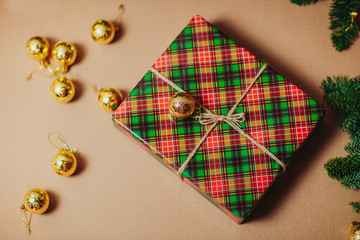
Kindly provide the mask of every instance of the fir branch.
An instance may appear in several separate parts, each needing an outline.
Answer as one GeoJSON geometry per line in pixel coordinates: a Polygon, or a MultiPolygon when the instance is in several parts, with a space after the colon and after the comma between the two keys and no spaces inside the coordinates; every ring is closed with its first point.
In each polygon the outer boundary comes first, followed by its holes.
{"type": "Polygon", "coordinates": [[[296,4],[299,5],[308,5],[312,3],[314,4],[318,2],[318,0],[291,0],[291,2],[296,4]]]}
{"type": "Polygon", "coordinates": [[[360,188],[360,114],[359,116],[360,108],[360,76],[353,78],[339,76],[334,78],[329,77],[322,82],[321,86],[325,93],[324,98],[327,102],[329,106],[339,114],[338,123],[340,130],[348,132],[350,136],[351,142],[346,145],[345,149],[349,154],[345,157],[337,157],[332,159],[327,163],[324,166],[329,176],[339,181],[344,188],[348,188],[355,189],[360,188]]]}
{"type": "Polygon", "coordinates": [[[340,179],[339,181],[342,185],[344,188],[349,189],[356,189],[360,188],[360,171],[358,171],[348,176],[346,176],[340,179]]]}
{"type": "Polygon", "coordinates": [[[324,165],[324,167],[327,171],[327,173],[330,178],[337,179],[338,181],[342,180],[345,182],[351,181],[349,180],[345,180],[346,177],[351,176],[352,176],[357,173],[360,173],[360,156],[352,157],[349,156],[345,157],[337,157],[332,159],[331,158],[329,162],[324,165]]]}
{"type": "Polygon", "coordinates": [[[360,138],[360,114],[359,116],[360,108],[360,76],[351,79],[347,77],[338,76],[333,78],[329,77],[322,82],[321,86],[325,93],[324,98],[330,107],[336,111],[339,115],[338,124],[341,131],[347,131],[350,135],[359,136],[360,138]]]}
{"type": "Polygon", "coordinates": [[[349,205],[351,205],[354,212],[355,211],[356,213],[360,213],[360,203],[358,202],[349,202],[349,205]]]}
{"type": "Polygon", "coordinates": [[[336,50],[341,51],[347,49],[354,41],[358,34],[359,28],[358,23],[356,20],[356,15],[352,14],[353,12],[357,14],[360,4],[360,0],[334,0],[329,14],[330,20],[330,25],[329,29],[332,30],[331,39],[336,50]]]}

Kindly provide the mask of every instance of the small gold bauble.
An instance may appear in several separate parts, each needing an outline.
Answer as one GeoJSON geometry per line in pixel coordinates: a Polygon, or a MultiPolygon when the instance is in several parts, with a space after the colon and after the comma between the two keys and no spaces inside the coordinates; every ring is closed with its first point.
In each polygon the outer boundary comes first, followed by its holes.
{"type": "Polygon", "coordinates": [[[355,221],[353,222],[352,223],[350,227],[350,232],[349,239],[352,240],[359,240],[360,238],[360,223],[355,221]]]}
{"type": "Polygon", "coordinates": [[[62,72],[67,72],[67,66],[73,64],[75,60],[77,55],[77,51],[74,45],[68,42],[57,42],[53,48],[52,52],[52,56],[55,62],[62,66],[62,72]]]}
{"type": "Polygon", "coordinates": [[[116,29],[114,25],[110,21],[104,20],[98,20],[92,25],[91,30],[91,35],[93,39],[94,40],[99,43],[106,44],[110,43],[113,39],[115,35],[116,29]]]}
{"type": "Polygon", "coordinates": [[[45,212],[48,208],[49,204],[49,197],[46,191],[37,188],[31,190],[26,193],[24,200],[24,206],[27,211],[34,214],[41,214],[45,212]]]}
{"type": "Polygon", "coordinates": [[[179,92],[172,96],[169,103],[170,114],[171,113],[175,118],[179,118],[182,119],[187,117],[193,114],[195,110],[195,100],[188,94],[183,92],[179,92]]]}
{"type": "Polygon", "coordinates": [[[40,36],[37,36],[30,38],[27,42],[25,47],[27,55],[31,58],[35,60],[39,60],[39,61],[43,60],[48,56],[49,50],[49,45],[48,41],[44,38],[40,36]]]}
{"type": "Polygon", "coordinates": [[[64,77],[58,77],[52,84],[50,88],[51,95],[56,101],[65,103],[68,102],[74,97],[75,93],[75,87],[72,81],[64,77]]]}
{"type": "Polygon", "coordinates": [[[123,99],[123,97],[120,91],[116,89],[112,88],[108,88],[106,89],[100,89],[99,91],[98,102],[101,108],[102,108],[106,111],[111,113],[115,111],[122,101],[123,99]]]}
{"type": "Polygon", "coordinates": [[[59,175],[64,176],[68,176],[72,175],[75,171],[77,166],[77,161],[73,153],[64,149],[62,149],[53,157],[52,162],[52,167],[55,172],[59,175]]]}

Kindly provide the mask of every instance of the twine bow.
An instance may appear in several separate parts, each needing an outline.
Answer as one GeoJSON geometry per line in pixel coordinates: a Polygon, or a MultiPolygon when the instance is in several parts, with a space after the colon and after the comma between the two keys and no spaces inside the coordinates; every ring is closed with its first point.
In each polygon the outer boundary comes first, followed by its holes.
{"type": "Polygon", "coordinates": [[[212,113],[204,112],[206,113],[202,113],[201,116],[194,118],[198,119],[200,124],[204,125],[208,125],[212,124],[216,122],[224,122],[222,121],[232,122],[232,123],[240,126],[239,123],[245,121],[245,115],[244,113],[240,113],[229,115],[220,115],[212,113]]]}
{"type": "MultiPolygon", "coordinates": [[[[177,174],[181,177],[183,172],[188,164],[195,155],[197,151],[201,146],[215,127],[221,122],[226,122],[242,135],[243,135],[257,146],[262,150],[275,161],[285,170],[286,169],[286,165],[265,147],[245,132],[241,127],[239,123],[245,121],[245,113],[234,113],[237,107],[247,94],[265,69],[267,68],[267,64],[264,64],[260,69],[255,77],[243,93],[239,99],[234,105],[229,112],[225,115],[220,115],[212,113],[212,112],[195,100],[195,102],[205,111],[198,117],[196,117],[202,125],[211,125],[201,139],[197,144],[193,150],[188,156],[185,162],[184,161],[178,170],[177,174]]],[[[152,72],[169,85],[180,92],[186,92],[178,86],[153,68],[149,68],[152,72]]]]}

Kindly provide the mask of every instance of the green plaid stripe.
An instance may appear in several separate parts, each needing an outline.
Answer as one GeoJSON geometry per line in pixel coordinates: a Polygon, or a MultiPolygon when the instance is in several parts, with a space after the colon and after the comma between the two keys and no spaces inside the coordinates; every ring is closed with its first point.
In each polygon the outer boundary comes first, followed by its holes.
{"type": "MultiPolygon", "coordinates": [[[[188,25],[154,64],[154,68],[187,92],[207,108],[219,114],[226,114],[242,94],[263,64],[252,54],[237,44],[199,16],[195,16],[188,25]]],[[[226,123],[221,123],[211,133],[184,171],[183,176],[203,194],[229,213],[238,221],[248,215],[254,206],[280,173],[281,167],[265,153],[226,123]]],[[[267,68],[237,108],[237,112],[245,112],[246,120],[240,126],[251,136],[267,148],[282,161],[287,164],[324,114],[324,108],[302,91],[272,69],[267,68]]],[[[169,114],[168,103],[175,91],[149,70],[113,115],[115,121],[150,149],[175,171],[192,151],[196,144],[207,131],[207,127],[192,119],[176,120],[169,114]]]]}

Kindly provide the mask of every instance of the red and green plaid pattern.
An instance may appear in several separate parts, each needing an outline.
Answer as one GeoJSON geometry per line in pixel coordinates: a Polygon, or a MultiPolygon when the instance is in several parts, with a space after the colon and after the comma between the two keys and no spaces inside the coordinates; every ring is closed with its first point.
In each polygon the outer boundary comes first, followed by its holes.
{"type": "MultiPolygon", "coordinates": [[[[237,101],[264,63],[199,16],[195,16],[182,32],[153,65],[155,69],[188,93],[207,108],[215,113],[225,115],[237,101]]],[[[189,164],[183,173],[184,179],[239,222],[249,214],[251,210],[282,170],[280,165],[245,137],[223,121],[214,129],[189,164]]],[[[269,67],[263,73],[237,108],[237,113],[244,112],[247,120],[240,125],[247,133],[269,150],[282,161],[287,164],[324,114],[324,108],[305,93],[269,67]]],[[[176,91],[149,70],[115,112],[113,118],[118,125],[129,132],[170,167],[177,170],[194,148],[196,144],[206,132],[208,127],[201,125],[195,118],[181,119],[174,119],[170,114],[168,106],[169,100],[176,91]]]]}

